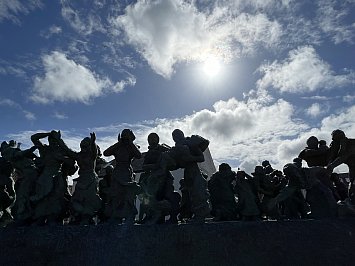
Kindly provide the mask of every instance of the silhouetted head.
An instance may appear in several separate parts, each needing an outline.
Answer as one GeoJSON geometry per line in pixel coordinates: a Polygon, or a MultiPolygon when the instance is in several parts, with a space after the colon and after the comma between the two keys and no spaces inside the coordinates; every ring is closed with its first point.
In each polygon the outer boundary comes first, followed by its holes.
{"type": "Polygon", "coordinates": [[[345,138],[346,138],[345,134],[342,130],[338,129],[337,129],[333,131],[332,134],[332,140],[335,141],[339,141],[345,138]]]}
{"type": "Polygon", "coordinates": [[[184,133],[179,129],[175,129],[172,133],[172,137],[175,142],[177,142],[181,141],[185,139],[184,133]]]}
{"type": "Polygon", "coordinates": [[[17,146],[17,142],[14,140],[10,140],[8,144],[10,147],[16,147],[17,146]]]}
{"type": "Polygon", "coordinates": [[[319,140],[319,146],[326,146],[326,144],[327,144],[325,140],[319,140]]]}
{"type": "Polygon", "coordinates": [[[133,132],[131,131],[133,130],[127,129],[123,129],[120,135],[120,138],[124,140],[129,140],[133,142],[135,140],[135,136],[133,132]]]}
{"type": "Polygon", "coordinates": [[[262,166],[265,167],[270,166],[270,164],[268,160],[264,160],[262,163],[262,166]]]}
{"type": "Polygon", "coordinates": [[[313,136],[312,136],[308,138],[306,144],[307,142],[307,146],[312,149],[317,149],[318,147],[318,141],[317,137],[313,136]]]}
{"type": "Polygon", "coordinates": [[[231,171],[231,169],[230,165],[226,163],[223,163],[219,165],[219,171],[222,172],[231,171]]]}
{"type": "Polygon", "coordinates": [[[154,133],[150,133],[148,136],[148,144],[151,146],[155,146],[159,144],[159,139],[160,141],[158,134],[154,133]]]}
{"type": "Polygon", "coordinates": [[[91,143],[91,139],[88,137],[86,137],[81,141],[80,146],[80,147],[82,151],[86,151],[90,149],[91,143]]]}
{"type": "Polygon", "coordinates": [[[302,178],[302,172],[301,168],[297,167],[294,163],[289,163],[284,166],[283,171],[284,175],[290,178],[302,178]]]}
{"type": "Polygon", "coordinates": [[[0,151],[2,151],[8,147],[9,147],[9,144],[5,141],[4,140],[1,144],[0,149],[0,151]]]}
{"type": "Polygon", "coordinates": [[[266,173],[265,172],[263,166],[257,165],[259,166],[256,166],[253,173],[250,173],[253,175],[257,175],[266,173]]]}

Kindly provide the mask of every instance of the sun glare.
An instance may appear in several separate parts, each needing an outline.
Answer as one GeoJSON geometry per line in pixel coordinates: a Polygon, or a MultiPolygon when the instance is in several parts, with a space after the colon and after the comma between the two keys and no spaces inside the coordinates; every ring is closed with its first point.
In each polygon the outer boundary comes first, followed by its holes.
{"type": "Polygon", "coordinates": [[[221,63],[219,59],[215,57],[208,57],[203,63],[203,71],[209,78],[215,77],[220,73],[221,69],[221,63]]]}

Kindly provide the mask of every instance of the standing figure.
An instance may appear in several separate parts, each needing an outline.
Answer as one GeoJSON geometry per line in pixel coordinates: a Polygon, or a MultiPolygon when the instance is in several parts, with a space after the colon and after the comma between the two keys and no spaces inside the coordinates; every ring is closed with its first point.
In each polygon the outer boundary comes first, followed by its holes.
{"type": "Polygon", "coordinates": [[[207,149],[209,141],[201,137],[196,135],[186,138],[181,130],[175,129],[172,133],[173,140],[175,141],[175,145],[172,149],[170,156],[175,159],[177,166],[184,169],[184,184],[191,201],[191,210],[194,215],[192,222],[204,222],[206,217],[210,214],[210,209],[208,201],[209,197],[207,186],[207,181],[199,168],[198,163],[204,161],[203,151],[207,149]]]}
{"type": "Polygon", "coordinates": [[[111,204],[110,211],[111,209],[110,220],[113,222],[122,222],[122,219],[125,218],[125,223],[129,224],[133,224],[137,210],[135,206],[135,202],[136,196],[139,192],[139,187],[134,180],[134,174],[131,165],[132,159],[135,158],[139,159],[142,155],[138,148],[133,142],[135,140],[135,136],[130,129],[124,129],[118,137],[118,142],[106,149],[103,153],[104,156],[114,156],[116,165],[115,166],[112,174],[111,185],[111,204]]]}
{"type": "Polygon", "coordinates": [[[95,170],[97,154],[98,154],[97,147],[95,142],[96,138],[95,133],[91,133],[90,136],[83,139],[80,144],[81,152],[76,152],[67,147],[67,146],[60,137],[60,131],[56,136],[59,145],[68,156],[76,161],[79,167],[77,182],[74,193],[71,198],[71,207],[76,223],[87,225],[93,222],[93,218],[97,213],[101,206],[101,200],[98,194],[98,178],[95,170]]]}
{"type": "Polygon", "coordinates": [[[14,218],[17,225],[24,225],[29,223],[32,215],[33,210],[31,206],[30,197],[38,174],[38,170],[36,167],[32,158],[33,157],[33,153],[36,149],[36,147],[32,147],[29,149],[23,151],[13,145],[11,145],[4,141],[2,143],[0,148],[2,156],[5,160],[10,162],[13,168],[18,174],[18,178],[15,185],[16,196],[16,200],[12,209],[12,214],[14,218]]]}
{"type": "Polygon", "coordinates": [[[63,224],[63,214],[67,206],[67,199],[65,196],[68,190],[67,184],[63,178],[62,167],[64,162],[67,158],[64,153],[58,142],[57,135],[61,133],[53,130],[51,132],[37,133],[31,136],[32,141],[39,151],[40,157],[39,159],[42,165],[41,171],[36,181],[35,192],[33,196],[31,196],[31,200],[35,206],[33,217],[36,224],[63,224]],[[41,142],[43,138],[48,138],[48,145],[41,142]]]}
{"type": "Polygon", "coordinates": [[[328,171],[332,172],[334,168],[344,163],[348,166],[349,170],[349,175],[350,181],[348,195],[353,205],[355,205],[355,183],[354,185],[355,179],[355,139],[351,139],[346,137],[345,133],[341,130],[337,129],[332,132],[332,142],[330,146],[330,155],[331,153],[330,161],[327,167],[328,171]]]}
{"type": "Polygon", "coordinates": [[[237,205],[235,197],[234,189],[234,185],[236,181],[236,174],[227,163],[222,163],[219,167],[219,171],[213,174],[208,182],[208,187],[210,195],[210,199],[212,208],[211,213],[215,221],[228,221],[237,219],[237,205]]]}
{"type": "Polygon", "coordinates": [[[170,218],[169,222],[173,223],[177,223],[177,216],[179,209],[179,197],[176,197],[178,193],[174,193],[174,188],[173,183],[174,179],[168,168],[163,171],[160,167],[160,162],[162,158],[162,153],[171,150],[168,146],[159,144],[159,136],[155,133],[148,134],[148,145],[149,143],[148,151],[145,155],[143,165],[143,169],[145,172],[141,174],[140,182],[143,192],[143,202],[149,203],[148,204],[146,211],[149,217],[146,222],[151,223],[165,222],[165,216],[170,214],[170,218]]]}
{"type": "Polygon", "coordinates": [[[260,203],[257,192],[258,193],[255,181],[252,177],[243,171],[237,171],[236,182],[235,190],[238,197],[238,211],[243,221],[249,221],[258,220],[260,216],[260,209],[259,207],[260,203]]]}

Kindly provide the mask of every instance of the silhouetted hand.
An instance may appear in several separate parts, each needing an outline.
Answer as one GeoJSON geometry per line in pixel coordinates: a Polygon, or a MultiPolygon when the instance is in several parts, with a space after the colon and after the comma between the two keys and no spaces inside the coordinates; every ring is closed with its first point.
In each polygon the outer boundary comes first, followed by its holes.
{"type": "Polygon", "coordinates": [[[91,139],[94,143],[96,140],[96,136],[95,132],[91,132],[93,133],[90,133],[91,139]]]}

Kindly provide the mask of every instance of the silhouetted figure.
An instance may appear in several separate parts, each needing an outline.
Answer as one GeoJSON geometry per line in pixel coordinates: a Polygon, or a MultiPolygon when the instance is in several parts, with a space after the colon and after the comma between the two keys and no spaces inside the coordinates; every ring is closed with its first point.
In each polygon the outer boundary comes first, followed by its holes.
{"type": "Polygon", "coordinates": [[[210,210],[208,202],[209,195],[207,188],[207,181],[201,172],[197,163],[204,161],[203,151],[207,149],[209,141],[199,136],[195,135],[189,137],[185,137],[183,132],[176,128],[172,133],[172,135],[175,145],[169,153],[170,156],[175,159],[175,161],[179,168],[184,168],[184,188],[186,188],[191,202],[191,210],[194,215],[192,222],[204,222],[205,218],[210,214],[210,210]]]}
{"type": "Polygon", "coordinates": [[[311,136],[307,141],[307,147],[302,150],[298,157],[306,161],[308,166],[308,167],[317,166],[326,166],[328,161],[329,155],[329,150],[327,146],[321,145],[321,148],[318,147],[319,143],[318,139],[314,136],[311,136]]]}
{"type": "Polygon", "coordinates": [[[237,171],[237,176],[235,188],[236,193],[238,197],[237,208],[242,220],[247,221],[251,221],[259,219],[260,215],[260,202],[258,196],[254,178],[243,171],[237,171]]]}
{"type": "Polygon", "coordinates": [[[264,160],[262,163],[262,167],[264,168],[264,173],[267,174],[271,174],[274,170],[271,165],[269,161],[268,160],[264,160]]]}
{"type": "Polygon", "coordinates": [[[67,158],[58,143],[57,134],[61,135],[59,131],[52,130],[51,132],[37,133],[31,136],[31,140],[38,149],[42,166],[41,172],[36,181],[35,192],[33,196],[31,196],[31,200],[35,206],[33,215],[33,219],[36,224],[63,224],[62,215],[67,205],[67,201],[65,196],[67,192],[67,184],[63,178],[62,167],[64,162],[67,158]],[[43,138],[48,138],[48,145],[41,142],[43,138]]]}
{"type": "Polygon", "coordinates": [[[103,153],[104,156],[114,156],[116,165],[115,166],[112,175],[112,182],[111,186],[112,192],[110,201],[111,205],[110,209],[111,211],[110,218],[111,222],[121,222],[124,217],[125,219],[125,223],[130,224],[134,223],[135,215],[137,214],[137,210],[135,206],[136,195],[140,192],[140,188],[134,180],[134,174],[131,165],[132,158],[141,158],[141,153],[138,148],[133,142],[135,140],[135,136],[130,129],[124,129],[118,137],[118,142],[106,149],[103,153]]]}
{"type": "Polygon", "coordinates": [[[212,208],[211,213],[215,221],[225,221],[236,220],[238,216],[237,213],[237,205],[235,197],[234,189],[234,185],[236,182],[236,174],[227,163],[223,163],[219,165],[219,170],[213,174],[208,182],[208,187],[210,194],[210,200],[212,208]]]}
{"type": "Polygon", "coordinates": [[[349,175],[350,181],[348,194],[351,201],[355,206],[355,183],[354,185],[355,177],[355,139],[350,139],[346,137],[345,133],[341,130],[337,129],[332,132],[332,142],[330,146],[330,162],[327,167],[328,171],[332,172],[334,168],[344,163],[348,166],[349,170],[349,175]]]}
{"type": "Polygon", "coordinates": [[[76,221],[86,225],[87,224],[93,223],[93,218],[98,212],[101,207],[101,199],[98,194],[98,178],[95,171],[97,154],[98,154],[96,142],[95,144],[96,137],[95,133],[90,133],[90,136],[83,139],[80,144],[81,152],[76,152],[67,147],[61,137],[59,132],[56,136],[58,143],[65,153],[68,156],[76,161],[79,167],[78,177],[76,180],[75,190],[71,198],[71,208],[76,221]]]}
{"type": "Polygon", "coordinates": [[[36,147],[32,147],[29,149],[21,151],[14,143],[11,145],[4,141],[2,143],[0,148],[2,156],[6,161],[10,162],[17,174],[17,178],[15,186],[16,196],[16,200],[13,207],[11,211],[17,225],[24,225],[29,223],[33,211],[31,206],[30,197],[34,185],[38,174],[38,170],[32,158],[33,157],[33,153],[36,149],[36,147]]]}
{"type": "MultiPolygon", "coordinates": [[[[298,187],[289,197],[282,202],[280,203],[283,203],[284,210],[283,208],[283,213],[286,219],[298,219],[302,218],[303,219],[307,218],[307,214],[310,212],[310,208],[307,202],[306,201],[301,189],[302,187],[301,185],[297,185],[294,187],[298,187]]],[[[293,159],[293,163],[297,168],[302,169],[302,159],[297,157],[293,159]]],[[[286,181],[288,186],[289,181],[287,176],[285,176],[286,181]]],[[[292,180],[290,185],[293,186],[296,184],[292,183],[296,180],[292,180]]],[[[304,188],[303,191],[305,191],[304,188]]]]}
{"type": "Polygon", "coordinates": [[[165,216],[170,214],[170,222],[177,223],[177,216],[179,209],[179,198],[174,191],[173,181],[174,180],[172,175],[168,169],[162,170],[161,165],[162,153],[167,152],[171,149],[168,146],[159,144],[159,137],[155,132],[148,135],[148,145],[149,143],[148,151],[145,155],[143,165],[144,173],[141,173],[140,182],[143,192],[143,206],[146,202],[146,209],[147,215],[144,222],[152,224],[155,223],[161,223],[165,222],[165,216]]]}
{"type": "Polygon", "coordinates": [[[252,172],[254,182],[257,190],[261,197],[261,202],[260,207],[262,211],[266,216],[268,218],[275,219],[279,219],[281,214],[280,215],[279,206],[275,206],[272,210],[268,209],[268,204],[272,198],[276,197],[283,185],[282,181],[282,172],[280,178],[280,171],[272,169],[270,163],[264,166],[256,166],[253,174],[252,172]]]}

